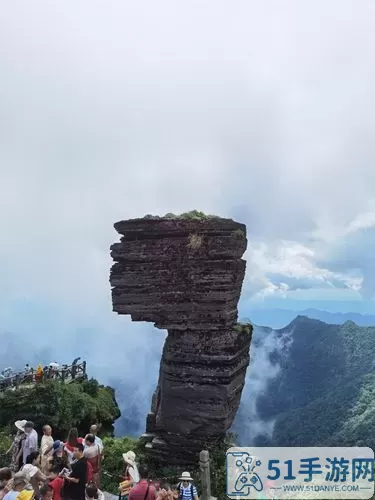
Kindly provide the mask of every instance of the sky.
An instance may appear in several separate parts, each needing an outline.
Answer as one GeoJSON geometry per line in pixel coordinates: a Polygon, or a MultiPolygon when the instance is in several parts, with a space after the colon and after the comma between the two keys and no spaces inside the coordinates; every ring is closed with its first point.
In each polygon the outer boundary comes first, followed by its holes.
{"type": "MultiPolygon", "coordinates": [[[[0,330],[32,346],[33,342],[57,355],[78,349],[94,353],[97,370],[107,370],[106,360],[113,352],[98,339],[106,336],[125,347],[124,370],[131,373],[134,353],[159,357],[164,333],[153,331],[152,325],[135,325],[111,312],[109,246],[119,238],[112,225],[119,220],[151,214],[177,213],[196,209],[245,222],[248,234],[247,269],[239,313],[248,316],[252,309],[274,307],[297,310],[315,306],[332,311],[373,313],[375,288],[374,256],[375,244],[375,100],[374,29],[375,4],[370,0],[328,2],[221,0],[178,2],[170,0],[148,1],[46,0],[4,2],[0,21],[0,330]]],[[[112,364],[122,363],[118,352],[112,364]]]]}

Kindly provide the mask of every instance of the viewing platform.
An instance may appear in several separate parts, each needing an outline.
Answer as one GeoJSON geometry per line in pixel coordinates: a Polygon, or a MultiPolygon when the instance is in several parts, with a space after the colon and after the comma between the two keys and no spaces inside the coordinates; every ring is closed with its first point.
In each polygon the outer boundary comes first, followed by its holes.
{"type": "Polygon", "coordinates": [[[74,362],[70,365],[63,365],[58,367],[54,366],[46,366],[41,370],[32,368],[11,374],[0,379],[0,392],[3,392],[7,390],[16,390],[20,388],[42,383],[49,380],[54,380],[63,383],[70,383],[75,381],[87,379],[86,366],[86,360],[80,363],[74,362]]]}

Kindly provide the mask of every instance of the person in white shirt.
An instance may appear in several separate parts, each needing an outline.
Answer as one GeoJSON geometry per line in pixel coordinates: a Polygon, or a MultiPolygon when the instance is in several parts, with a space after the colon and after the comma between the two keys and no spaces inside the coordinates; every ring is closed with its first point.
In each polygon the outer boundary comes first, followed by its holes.
{"type": "Polygon", "coordinates": [[[104,446],[101,438],[97,436],[98,430],[98,425],[94,424],[92,425],[91,425],[89,434],[90,434],[94,435],[95,439],[95,444],[98,445],[101,451],[102,458],[103,460],[103,454],[104,446]]]}
{"type": "Polygon", "coordinates": [[[93,474],[92,482],[98,487],[100,487],[101,458],[101,449],[99,445],[95,443],[95,438],[93,434],[88,434],[85,438],[85,443],[84,456],[91,465],[92,466],[93,474]]]}
{"type": "Polygon", "coordinates": [[[34,423],[30,421],[26,422],[26,423],[24,427],[24,431],[26,435],[23,448],[23,463],[26,464],[26,460],[29,454],[38,450],[38,435],[34,428],[34,423]]]}
{"type": "Polygon", "coordinates": [[[48,425],[43,426],[43,435],[41,441],[41,445],[40,449],[41,453],[41,469],[43,473],[47,473],[47,469],[48,459],[52,456],[53,452],[53,448],[54,440],[52,436],[52,428],[48,425]]]}
{"type": "Polygon", "coordinates": [[[36,497],[40,496],[39,495],[39,487],[40,483],[46,482],[47,478],[39,469],[40,461],[40,455],[38,451],[34,451],[27,456],[26,463],[22,468],[21,471],[29,480],[29,485],[26,486],[26,489],[33,489],[36,497]]]}

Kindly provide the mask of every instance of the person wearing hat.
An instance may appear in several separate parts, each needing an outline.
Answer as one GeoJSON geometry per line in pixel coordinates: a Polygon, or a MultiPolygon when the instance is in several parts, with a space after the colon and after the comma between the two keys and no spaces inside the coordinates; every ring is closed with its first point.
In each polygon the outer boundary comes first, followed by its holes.
{"type": "Polygon", "coordinates": [[[127,498],[133,485],[139,482],[140,478],[137,466],[135,462],[136,456],[133,451],[129,451],[123,454],[123,459],[125,463],[125,469],[123,477],[123,481],[119,484],[119,499],[122,500],[128,499],[127,498]]]}
{"type": "Polygon", "coordinates": [[[127,451],[129,452],[123,454],[123,459],[126,465],[125,471],[124,475],[130,479],[133,483],[135,483],[139,482],[139,474],[137,466],[135,460],[136,460],[136,456],[134,452],[132,451],[127,451]]]}
{"type": "Polygon", "coordinates": [[[188,471],[184,471],[179,479],[180,483],[176,486],[179,494],[179,500],[198,500],[198,495],[196,487],[193,483],[193,479],[188,471]]]}
{"type": "Polygon", "coordinates": [[[52,468],[53,467],[59,466],[61,471],[63,468],[70,469],[71,467],[67,456],[64,452],[64,444],[61,440],[57,440],[53,442],[52,453],[53,451],[52,460],[51,459],[51,458],[48,459],[52,468]]]}
{"type": "Polygon", "coordinates": [[[26,437],[25,430],[25,426],[27,422],[26,420],[17,420],[14,424],[17,430],[16,434],[14,437],[11,447],[7,450],[7,454],[11,454],[11,460],[10,467],[13,472],[17,472],[23,464],[23,448],[26,437]]]}
{"type": "Polygon", "coordinates": [[[33,490],[27,490],[26,488],[28,481],[27,476],[21,472],[17,472],[13,478],[12,490],[7,493],[4,497],[4,500],[30,500],[33,498],[34,494],[33,490]]]}

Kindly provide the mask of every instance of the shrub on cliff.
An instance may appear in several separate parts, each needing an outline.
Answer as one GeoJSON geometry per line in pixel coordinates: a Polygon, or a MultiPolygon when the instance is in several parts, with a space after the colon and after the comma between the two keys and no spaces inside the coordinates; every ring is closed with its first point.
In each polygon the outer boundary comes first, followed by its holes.
{"type": "Polygon", "coordinates": [[[250,335],[252,332],[252,325],[249,323],[236,323],[238,324],[234,325],[233,329],[239,333],[250,335]]]}
{"type": "Polygon", "coordinates": [[[114,396],[114,391],[108,387],[100,386],[94,379],[87,381],[82,381],[66,384],[56,381],[50,381],[30,387],[21,388],[15,391],[9,390],[0,394],[0,428],[7,426],[12,426],[14,421],[18,419],[27,419],[32,420],[40,431],[43,425],[49,423],[54,429],[54,437],[59,438],[64,438],[71,427],[77,427],[82,434],[86,433],[90,425],[95,422],[101,422],[104,432],[112,433],[114,421],[120,416],[120,411],[114,396]]]}
{"type": "MultiPolygon", "coordinates": [[[[180,475],[183,471],[189,470],[199,491],[201,490],[199,466],[198,459],[195,467],[179,466],[160,466],[147,456],[144,446],[139,439],[128,437],[123,437],[119,438],[104,438],[103,442],[105,449],[105,456],[102,467],[102,477],[101,482],[103,490],[112,493],[117,494],[119,481],[124,469],[123,453],[132,450],[136,453],[138,464],[146,464],[149,468],[152,479],[160,480],[165,479],[172,485],[178,484],[180,475]]],[[[224,500],[226,497],[225,493],[226,487],[226,450],[231,447],[235,436],[229,433],[223,440],[209,450],[210,454],[211,482],[212,494],[220,500],[224,500]]],[[[202,442],[202,449],[206,447],[202,442]]]]}
{"type": "Polygon", "coordinates": [[[110,438],[108,437],[103,439],[104,449],[104,458],[102,466],[102,476],[101,481],[102,489],[111,493],[117,494],[120,477],[124,471],[124,462],[122,454],[130,450],[134,451],[137,457],[137,463],[144,463],[144,448],[140,446],[140,441],[136,438],[126,436],[119,438],[110,438]]]}
{"type": "Polygon", "coordinates": [[[1,430],[0,431],[0,468],[5,467],[9,465],[9,455],[6,454],[7,450],[10,448],[12,441],[10,428],[8,427],[1,430]]]}
{"type": "Polygon", "coordinates": [[[219,216],[213,215],[208,215],[201,211],[196,210],[192,210],[178,215],[173,213],[168,213],[163,216],[157,216],[150,214],[145,215],[143,219],[149,219],[153,220],[164,219],[187,220],[202,221],[210,219],[219,219],[219,216]]]}
{"type": "Polygon", "coordinates": [[[177,215],[170,213],[165,215],[166,218],[180,219],[185,220],[203,220],[219,218],[218,216],[212,215],[208,215],[201,211],[196,210],[192,210],[192,211],[187,212],[177,215]]]}

